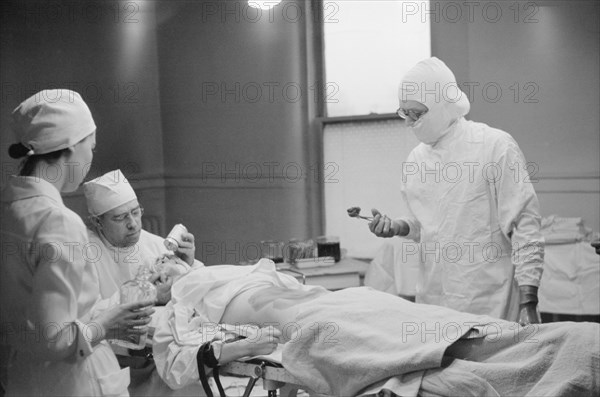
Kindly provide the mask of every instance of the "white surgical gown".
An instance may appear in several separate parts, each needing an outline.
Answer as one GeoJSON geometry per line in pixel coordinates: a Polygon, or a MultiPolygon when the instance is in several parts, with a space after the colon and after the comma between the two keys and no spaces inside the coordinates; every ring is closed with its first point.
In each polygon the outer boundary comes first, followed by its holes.
{"type": "Polygon", "coordinates": [[[121,370],[106,340],[92,347],[87,338],[91,331],[85,323],[93,324],[94,305],[98,303],[99,293],[97,275],[92,264],[86,261],[89,246],[86,229],[80,217],[64,206],[62,199],[56,188],[44,180],[33,177],[11,177],[2,193],[2,214],[0,231],[2,251],[0,286],[0,310],[3,338],[12,348],[13,353],[8,370],[7,395],[111,396],[128,394],[129,368],[121,370]]]}
{"type": "Polygon", "coordinates": [[[409,155],[403,166],[402,185],[403,197],[409,209],[409,217],[403,218],[410,226],[408,238],[420,242],[421,270],[417,287],[417,302],[444,306],[457,310],[517,321],[519,313],[519,285],[539,286],[542,271],[544,240],[540,231],[541,219],[538,202],[528,170],[536,171],[533,164],[528,164],[514,139],[507,133],[484,124],[465,120],[464,116],[469,112],[470,104],[466,95],[459,89],[453,72],[438,58],[433,57],[417,63],[404,77],[398,93],[401,101],[416,101],[426,105],[429,111],[408,125],[421,142],[409,155]]]}
{"type": "Polygon", "coordinates": [[[524,157],[517,144],[509,134],[481,123],[468,121],[460,117],[435,145],[421,143],[410,154],[404,166],[403,181],[403,196],[410,210],[410,216],[402,219],[410,225],[409,238],[419,242],[422,266],[417,289],[417,302],[444,306],[457,310],[515,321],[518,319],[518,285],[538,286],[542,272],[544,240],[540,231],[541,218],[537,199],[524,157]]]}

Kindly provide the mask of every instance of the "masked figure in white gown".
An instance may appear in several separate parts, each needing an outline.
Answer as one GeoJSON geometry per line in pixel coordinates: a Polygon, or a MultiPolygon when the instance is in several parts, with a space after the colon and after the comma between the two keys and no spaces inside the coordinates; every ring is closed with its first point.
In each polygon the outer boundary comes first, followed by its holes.
{"type": "Polygon", "coordinates": [[[537,291],[542,273],[544,241],[540,231],[541,218],[537,196],[529,179],[527,163],[516,141],[506,132],[463,118],[471,108],[467,97],[458,87],[454,75],[440,59],[430,58],[419,63],[404,76],[399,91],[399,114],[421,142],[409,155],[403,166],[402,192],[409,211],[405,216],[393,220],[373,209],[374,220],[369,226],[372,232],[381,237],[401,236],[420,242],[421,268],[417,289],[417,302],[444,306],[457,310],[525,323],[540,323],[537,308],[537,291]]]}

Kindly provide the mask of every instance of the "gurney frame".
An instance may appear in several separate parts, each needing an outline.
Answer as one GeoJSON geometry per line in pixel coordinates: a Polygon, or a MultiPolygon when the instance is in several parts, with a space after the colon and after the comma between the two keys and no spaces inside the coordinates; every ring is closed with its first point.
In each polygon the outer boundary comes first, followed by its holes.
{"type": "Polygon", "coordinates": [[[301,385],[300,381],[289,374],[281,365],[271,362],[263,360],[251,360],[247,361],[234,361],[225,365],[220,368],[220,373],[227,375],[250,377],[244,396],[245,397],[249,396],[257,380],[262,379],[264,389],[268,391],[268,397],[276,397],[278,394],[278,389],[280,397],[296,397],[299,388],[305,391],[312,396],[319,396],[310,391],[306,386],[301,385]]]}

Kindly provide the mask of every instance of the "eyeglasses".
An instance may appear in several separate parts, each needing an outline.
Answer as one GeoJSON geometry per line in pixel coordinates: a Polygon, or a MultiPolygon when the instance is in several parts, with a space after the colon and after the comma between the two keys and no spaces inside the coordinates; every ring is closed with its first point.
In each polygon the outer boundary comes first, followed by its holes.
{"type": "Polygon", "coordinates": [[[425,115],[428,111],[429,110],[420,111],[416,111],[411,109],[407,109],[399,108],[396,112],[399,117],[403,119],[411,118],[414,121],[416,121],[425,115]]]}
{"type": "Polygon", "coordinates": [[[139,206],[128,212],[127,212],[117,215],[111,217],[110,219],[114,222],[118,223],[122,223],[126,221],[129,217],[138,219],[142,216],[144,212],[144,208],[140,206],[139,206]]]}

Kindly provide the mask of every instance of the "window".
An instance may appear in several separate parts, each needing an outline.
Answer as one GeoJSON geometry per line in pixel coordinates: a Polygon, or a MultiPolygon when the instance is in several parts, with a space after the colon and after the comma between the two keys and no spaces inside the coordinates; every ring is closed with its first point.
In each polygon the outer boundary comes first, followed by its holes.
{"type": "MultiPolygon", "coordinates": [[[[323,161],[328,170],[335,169],[335,174],[324,181],[325,232],[329,235],[338,235],[342,246],[350,257],[372,258],[384,241],[369,232],[366,221],[350,218],[345,210],[350,207],[360,206],[362,215],[369,216],[373,207],[393,218],[406,214],[400,191],[402,163],[418,142],[395,113],[398,106],[397,90],[401,77],[417,62],[431,56],[429,18],[404,18],[403,14],[408,8],[407,2],[391,0],[358,0],[329,2],[325,0],[323,4],[324,39],[324,64],[327,87],[325,103],[327,117],[323,122],[323,161]],[[375,114],[384,116],[360,117],[375,114]]],[[[418,3],[425,9],[429,2],[418,3]]],[[[414,1],[410,10],[414,12],[414,1]]]]}
{"type": "MultiPolygon", "coordinates": [[[[325,74],[327,83],[326,104],[328,117],[389,113],[393,113],[397,108],[397,88],[403,74],[419,61],[431,56],[431,47],[429,18],[421,18],[413,16],[415,3],[396,0],[371,0],[329,1],[325,0],[323,4],[325,74]]],[[[423,1],[418,4],[424,10],[428,8],[428,1],[423,1]]]]}

